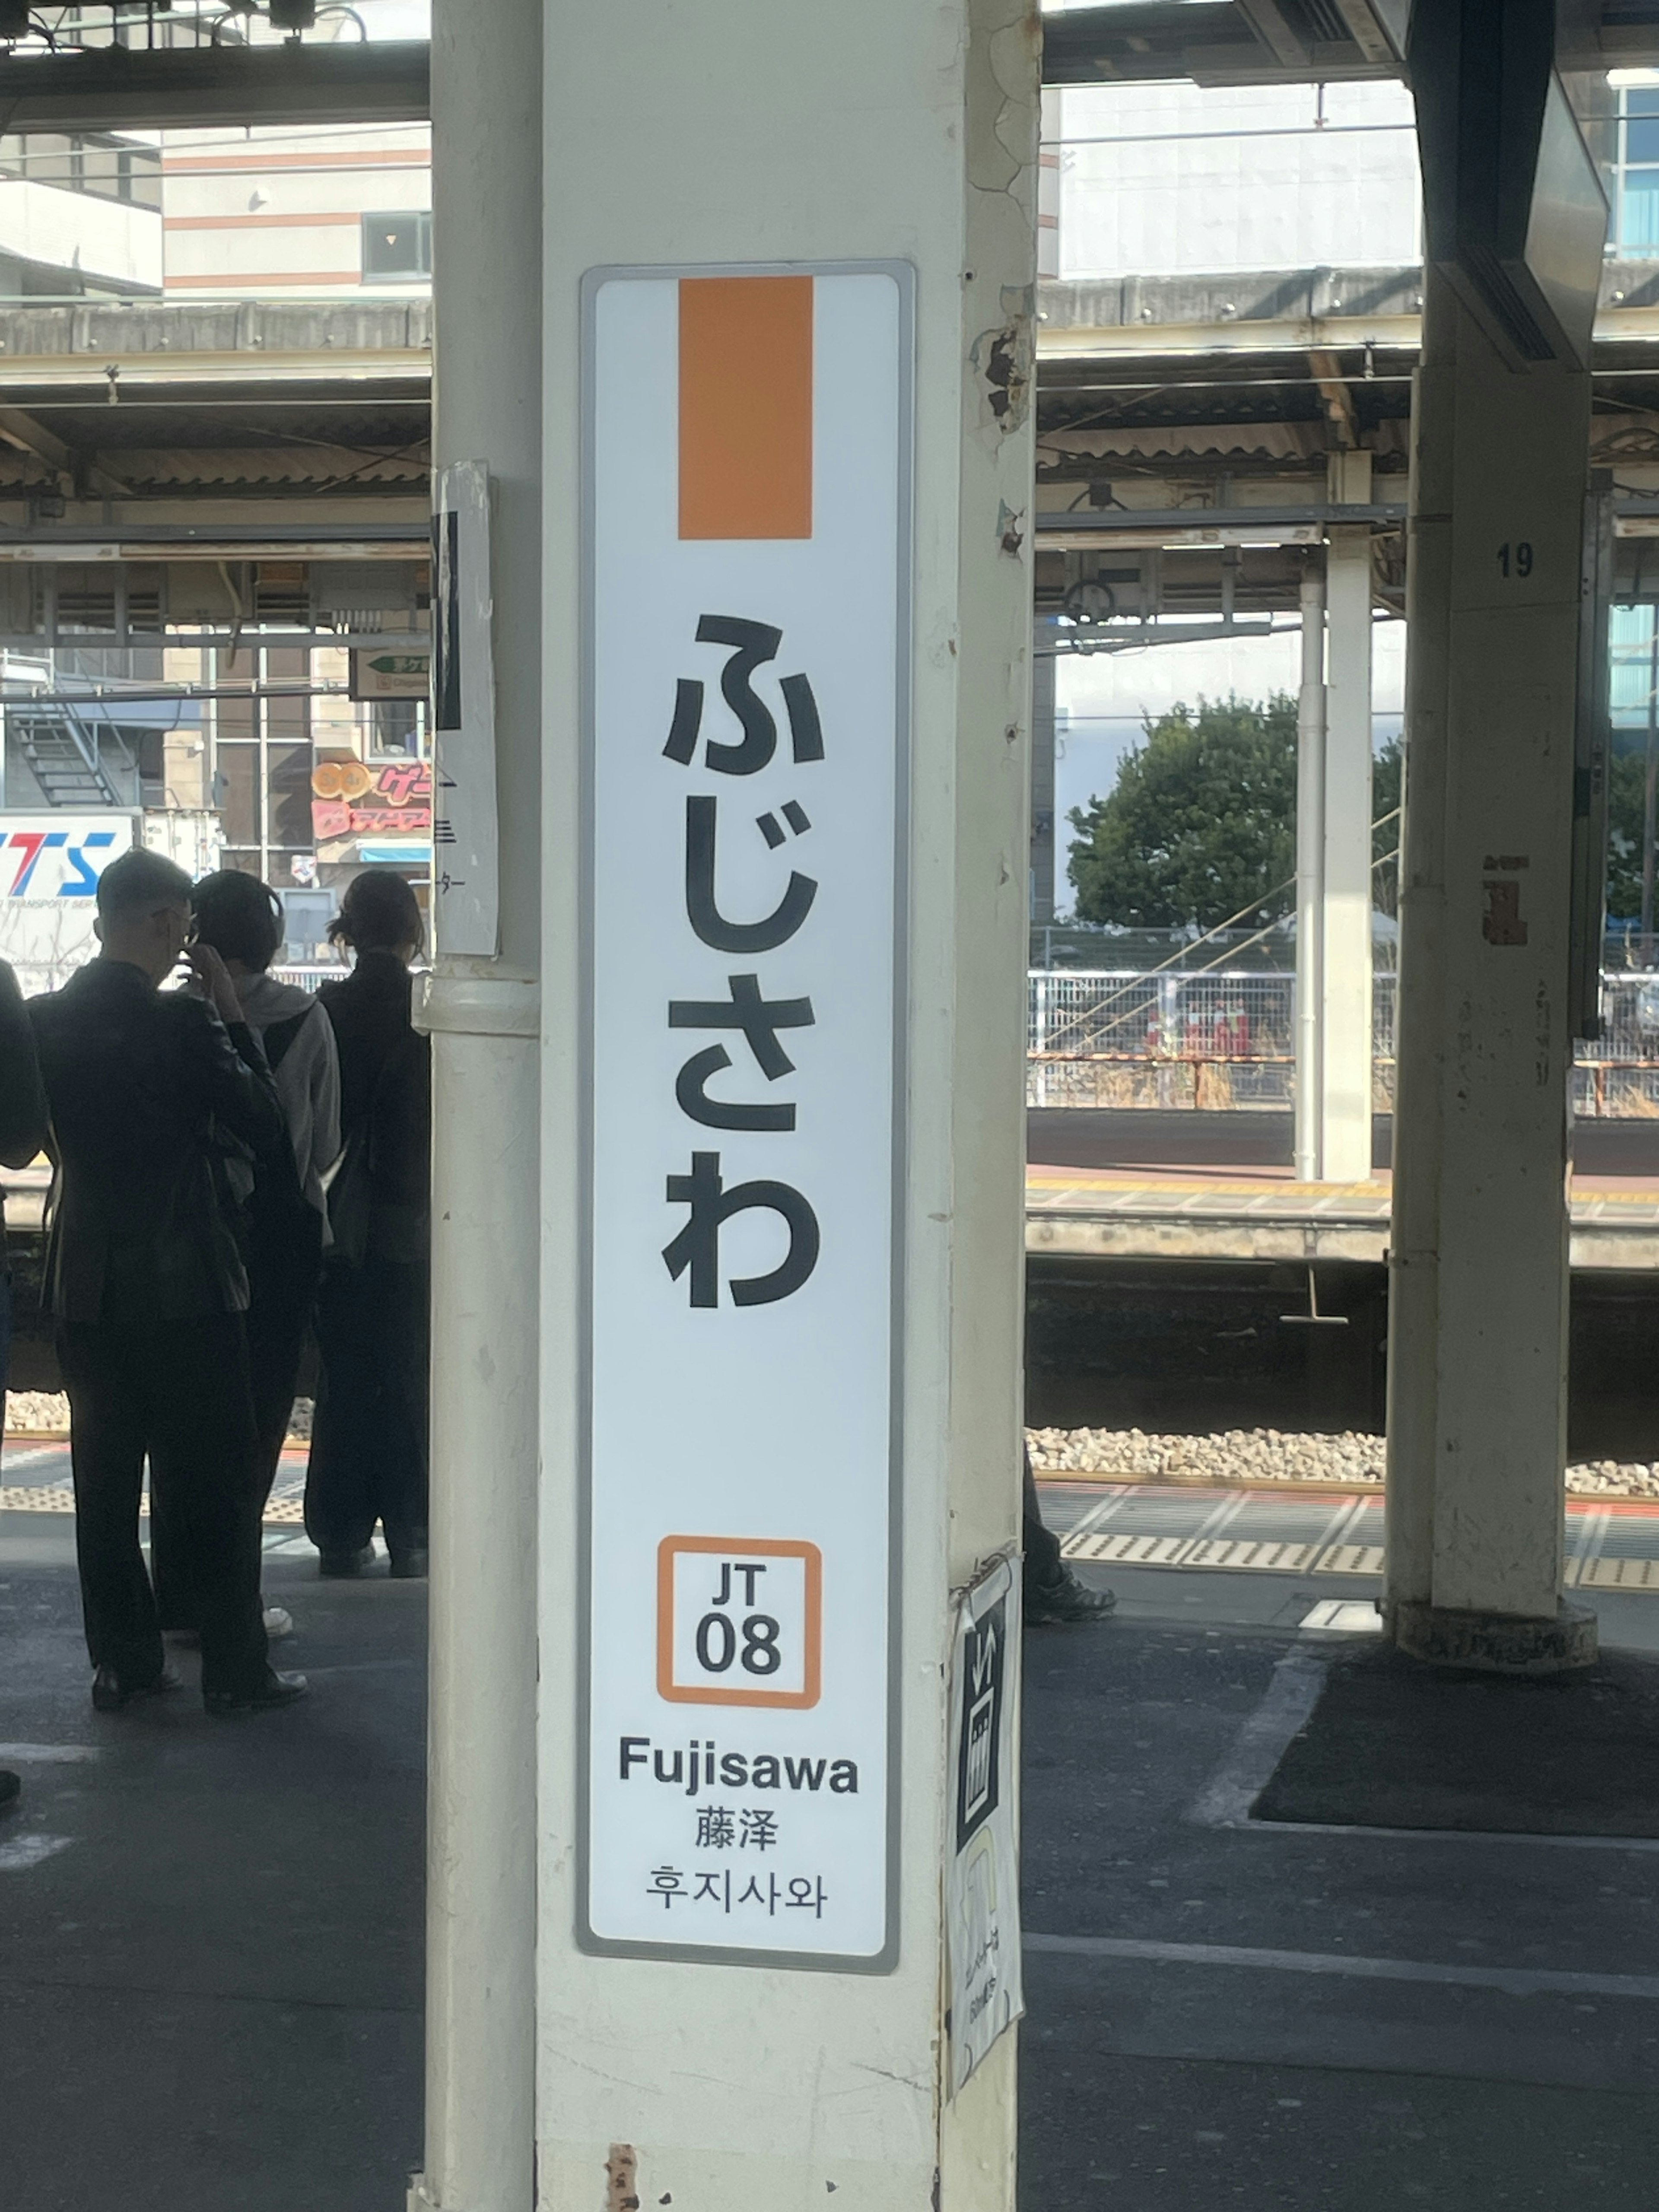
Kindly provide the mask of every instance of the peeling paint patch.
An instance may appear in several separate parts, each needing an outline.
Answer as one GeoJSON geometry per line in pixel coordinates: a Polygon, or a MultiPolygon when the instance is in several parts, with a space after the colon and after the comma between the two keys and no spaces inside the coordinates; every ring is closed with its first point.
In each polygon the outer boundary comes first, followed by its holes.
{"type": "Polygon", "coordinates": [[[637,2187],[637,2159],[634,2146],[625,2143],[611,2143],[606,2163],[607,2186],[604,2203],[604,2212],[639,2212],[640,2202],[637,2187]]]}
{"type": "Polygon", "coordinates": [[[987,407],[995,426],[1006,434],[1022,428],[1029,413],[1031,383],[1030,318],[1028,309],[1014,314],[998,328],[981,333],[970,347],[969,362],[980,380],[987,407]]]}
{"type": "Polygon", "coordinates": [[[1024,520],[1024,510],[1012,510],[1004,502],[1000,502],[996,526],[1000,551],[1012,557],[1018,557],[1024,541],[1024,534],[1022,526],[1024,520]]]}

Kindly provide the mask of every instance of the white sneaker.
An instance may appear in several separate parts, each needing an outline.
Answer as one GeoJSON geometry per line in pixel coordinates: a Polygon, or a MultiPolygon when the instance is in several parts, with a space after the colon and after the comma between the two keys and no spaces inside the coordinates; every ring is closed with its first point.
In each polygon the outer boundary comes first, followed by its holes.
{"type": "Polygon", "coordinates": [[[288,1638],[294,1633],[295,1626],[292,1615],[287,1609],[278,1605],[264,1604],[263,1611],[264,1625],[268,1639],[275,1641],[288,1638]]]}

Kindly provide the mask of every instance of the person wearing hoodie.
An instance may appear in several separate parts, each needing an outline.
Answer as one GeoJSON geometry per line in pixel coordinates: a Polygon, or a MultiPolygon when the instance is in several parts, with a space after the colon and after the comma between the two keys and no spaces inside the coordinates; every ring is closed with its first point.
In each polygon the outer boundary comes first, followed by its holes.
{"type": "MultiPolygon", "coordinates": [[[[319,1000],[268,973],[285,936],[285,916],[279,896],[258,878],[240,870],[221,870],[198,881],[191,894],[196,941],[217,951],[229,974],[246,1024],[260,1039],[283,1112],[288,1142],[260,1159],[230,1155],[223,1170],[232,1198],[251,1292],[246,1322],[258,1450],[258,1498],[262,1514],[274,1482],[294,1404],[307,1328],[311,1318],[328,1236],[325,1180],[341,1149],[339,1066],[332,1027],[319,1000]]],[[[174,1562],[165,1525],[152,1533],[158,1583],[168,1626],[193,1628],[196,1606],[173,1571],[174,1562]]],[[[284,1607],[264,1606],[267,1634],[286,1637],[293,1624],[284,1607]]]]}

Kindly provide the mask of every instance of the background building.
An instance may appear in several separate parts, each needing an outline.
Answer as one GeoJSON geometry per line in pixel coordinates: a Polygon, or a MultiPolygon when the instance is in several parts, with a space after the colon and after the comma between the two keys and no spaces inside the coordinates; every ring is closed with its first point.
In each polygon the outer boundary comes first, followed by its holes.
{"type": "MultiPolygon", "coordinates": [[[[428,538],[431,237],[429,131],[423,122],[0,137],[0,346],[9,386],[0,411],[0,811],[114,810],[217,817],[226,863],[261,873],[286,896],[291,959],[315,957],[343,880],[368,862],[399,866],[423,887],[431,868],[431,788],[425,756],[429,629],[428,538]]],[[[423,9],[380,6],[370,26],[380,36],[419,33],[423,9]]]]}
{"type": "MultiPolygon", "coordinates": [[[[1044,108],[1055,225],[1039,307],[1039,611],[1054,619],[1080,584],[1103,581],[1112,613],[1091,629],[1060,624],[1056,666],[1054,882],[1064,909],[1068,809],[1109,788],[1143,720],[1182,699],[1297,690],[1299,673],[1298,545],[1322,537],[1341,456],[1355,456],[1369,486],[1374,582],[1373,732],[1379,744],[1399,729],[1404,701],[1403,544],[1410,395],[1420,319],[1420,196],[1411,98],[1397,82],[1310,85],[1129,83],[1050,89],[1044,108]]],[[[1596,345],[1595,461],[1615,471],[1620,509],[1613,684],[1620,741],[1659,763],[1658,563],[1644,539],[1659,527],[1659,422],[1647,411],[1659,357],[1659,73],[1627,70],[1579,92],[1579,116],[1601,167],[1613,213],[1596,345]]],[[[1041,912],[1043,865],[1034,856],[1034,904],[1041,912]]]]}

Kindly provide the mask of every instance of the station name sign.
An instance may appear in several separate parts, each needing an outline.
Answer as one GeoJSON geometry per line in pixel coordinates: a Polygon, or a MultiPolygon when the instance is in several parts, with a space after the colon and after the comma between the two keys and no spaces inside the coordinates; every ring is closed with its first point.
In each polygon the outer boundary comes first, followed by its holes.
{"type": "Polygon", "coordinates": [[[587,1176],[584,1778],[580,1941],[593,1950],[879,1972],[894,1963],[895,1540],[897,1483],[902,858],[909,620],[910,289],[902,267],[594,271],[585,301],[587,1176]]]}

